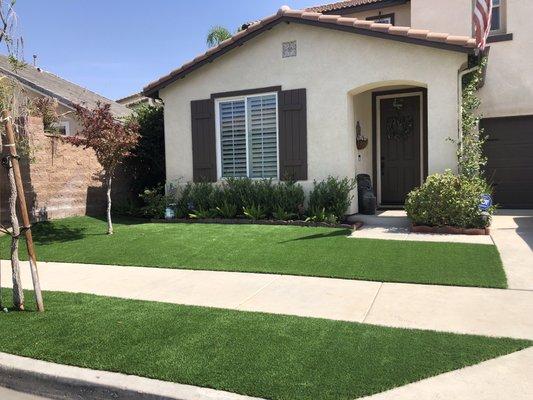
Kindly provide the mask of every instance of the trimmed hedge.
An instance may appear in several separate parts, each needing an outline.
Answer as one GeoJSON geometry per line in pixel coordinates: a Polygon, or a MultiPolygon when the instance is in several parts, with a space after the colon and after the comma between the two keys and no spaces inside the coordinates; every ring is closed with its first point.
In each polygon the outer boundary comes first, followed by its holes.
{"type": "Polygon", "coordinates": [[[314,182],[314,187],[310,194],[310,206],[307,211],[304,205],[306,200],[302,186],[295,182],[274,182],[270,180],[254,180],[247,178],[229,178],[218,184],[206,182],[194,183],[189,183],[176,189],[173,197],[167,196],[158,188],[151,190],[146,190],[141,196],[145,204],[142,210],[142,215],[152,218],[159,218],[163,217],[166,206],[170,205],[174,206],[176,218],[208,219],[217,218],[229,219],[246,218],[254,220],[273,219],[282,221],[297,220],[304,220],[319,222],[337,223],[343,219],[352,199],[351,192],[355,186],[354,181],[347,178],[341,179],[330,177],[320,182],[314,182]]]}

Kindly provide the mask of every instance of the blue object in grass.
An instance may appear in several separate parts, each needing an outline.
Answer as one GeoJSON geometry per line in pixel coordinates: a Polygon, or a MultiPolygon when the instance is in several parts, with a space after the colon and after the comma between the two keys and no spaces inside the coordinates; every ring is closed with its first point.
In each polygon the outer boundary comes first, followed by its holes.
{"type": "Polygon", "coordinates": [[[481,201],[479,205],[480,210],[485,211],[487,211],[492,205],[492,199],[491,195],[487,194],[483,194],[482,196],[481,194],[481,201]]]}

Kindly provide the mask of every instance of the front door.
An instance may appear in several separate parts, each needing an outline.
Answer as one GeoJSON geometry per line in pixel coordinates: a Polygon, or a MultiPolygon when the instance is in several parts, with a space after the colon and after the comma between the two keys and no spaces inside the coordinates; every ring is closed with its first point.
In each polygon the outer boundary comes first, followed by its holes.
{"type": "Polygon", "coordinates": [[[407,195],[411,190],[419,186],[421,182],[421,161],[420,156],[421,126],[420,115],[421,97],[417,95],[382,98],[379,101],[380,110],[379,117],[380,150],[379,154],[381,186],[381,205],[403,205],[407,195]]]}

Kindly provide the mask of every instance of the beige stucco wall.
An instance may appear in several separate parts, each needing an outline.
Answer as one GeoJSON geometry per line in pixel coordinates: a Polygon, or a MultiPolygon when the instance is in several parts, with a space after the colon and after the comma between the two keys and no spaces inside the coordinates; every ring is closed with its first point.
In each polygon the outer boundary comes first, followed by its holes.
{"type": "MultiPolygon", "coordinates": [[[[457,135],[457,72],[466,59],[465,54],[297,24],[281,24],[259,36],[160,91],[160,95],[165,105],[166,162],[168,180],[192,180],[191,127],[190,101],[209,98],[212,93],[280,85],[285,89],[307,88],[308,134],[308,181],[302,184],[307,188],[311,187],[313,179],[323,179],[329,175],[355,177],[358,162],[356,158],[353,96],[380,86],[407,84],[417,84],[428,88],[429,129],[429,173],[456,167],[455,146],[445,139],[457,135]],[[282,42],[297,40],[298,57],[282,59],[281,54],[282,42]]],[[[364,153],[362,163],[369,163],[369,154],[364,153]]],[[[367,120],[364,124],[367,136],[371,125],[367,120]]],[[[366,114],[372,105],[366,103],[366,114]]]]}
{"type": "Polygon", "coordinates": [[[533,0],[509,0],[507,6],[507,32],[513,33],[513,41],[490,43],[490,52],[488,64],[486,84],[480,91],[480,97],[482,101],[481,111],[485,117],[491,117],[521,115],[533,115],[533,25],[530,20],[533,13],[533,0]]]}
{"type": "Polygon", "coordinates": [[[388,14],[395,13],[395,25],[400,26],[410,26],[411,24],[410,6],[407,2],[407,4],[389,7],[385,7],[377,9],[343,15],[343,16],[348,17],[353,17],[361,19],[365,19],[368,17],[373,17],[382,14],[388,14]]]}
{"type": "Polygon", "coordinates": [[[458,35],[472,36],[472,0],[411,0],[411,26],[420,29],[427,29],[438,32],[443,32],[458,35]]]}
{"type": "MultiPolygon", "coordinates": [[[[530,18],[533,13],[533,0],[501,0],[506,2],[507,12],[507,33],[513,33],[513,40],[500,42],[490,43],[489,61],[485,86],[480,92],[482,103],[480,110],[485,117],[491,117],[533,114],[533,25],[530,18]]],[[[472,35],[472,0],[411,0],[411,13],[412,25],[417,28],[421,28],[461,35],[472,35]]]]}

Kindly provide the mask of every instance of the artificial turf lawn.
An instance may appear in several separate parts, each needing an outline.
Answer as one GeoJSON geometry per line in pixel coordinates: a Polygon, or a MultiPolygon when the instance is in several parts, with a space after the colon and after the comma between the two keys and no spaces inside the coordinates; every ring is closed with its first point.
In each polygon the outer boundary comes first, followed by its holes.
{"type": "MultiPolygon", "coordinates": [[[[344,229],[315,228],[287,226],[149,223],[145,220],[115,219],[115,234],[111,236],[106,235],[106,224],[103,220],[86,217],[77,217],[36,224],[33,229],[38,259],[48,261],[161,267],[304,275],[381,281],[506,288],[506,279],[496,247],[492,245],[379,240],[347,238],[351,231],[344,229]]],[[[4,259],[8,258],[8,237],[0,238],[0,253],[4,259]]],[[[20,254],[25,256],[25,251],[21,249],[20,254]]]]}
{"type": "MultiPolygon", "coordinates": [[[[171,304],[110,298],[91,295],[48,292],[44,294],[46,313],[26,312],[0,313],[0,351],[59,363],[142,376],[272,399],[337,399],[350,399],[378,392],[523,349],[532,345],[531,341],[390,328],[347,322],[175,305],[171,304]]],[[[28,291],[27,305],[32,305],[32,300],[28,291]]],[[[4,291],[5,301],[10,292],[4,291]]]]}

